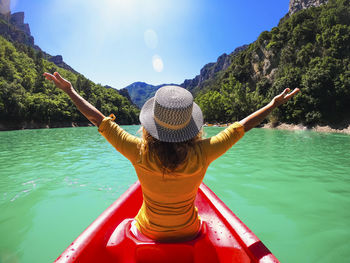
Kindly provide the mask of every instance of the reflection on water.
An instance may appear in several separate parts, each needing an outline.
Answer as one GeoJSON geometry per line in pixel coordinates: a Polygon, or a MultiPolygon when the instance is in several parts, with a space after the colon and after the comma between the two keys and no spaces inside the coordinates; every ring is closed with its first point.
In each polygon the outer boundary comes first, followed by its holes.
{"type": "MultiPolygon", "coordinates": [[[[330,134],[305,131],[282,131],[255,129],[250,132],[228,152],[209,167],[205,181],[216,193],[258,236],[282,262],[346,262],[350,257],[349,241],[350,237],[350,229],[348,225],[350,201],[350,135],[330,134]]],[[[136,175],[128,161],[110,146],[94,127],[60,129],[13,131],[0,133],[0,248],[0,262],[51,262],[107,207],[136,180],[136,175]]],[[[208,136],[215,134],[222,129],[213,127],[205,129],[208,136]]],[[[127,130],[135,134],[138,126],[125,126],[127,130]]]]}

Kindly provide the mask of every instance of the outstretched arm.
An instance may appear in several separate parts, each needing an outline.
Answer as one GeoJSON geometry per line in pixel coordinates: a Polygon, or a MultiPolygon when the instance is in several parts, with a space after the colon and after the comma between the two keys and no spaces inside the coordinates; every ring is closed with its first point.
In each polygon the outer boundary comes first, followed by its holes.
{"type": "Polygon", "coordinates": [[[44,76],[45,76],[47,80],[53,81],[56,86],[57,87],[64,91],[71,99],[81,113],[91,122],[98,127],[101,123],[105,116],[97,109],[87,101],[78,94],[74,89],[70,82],[63,78],[62,78],[58,72],[53,73],[55,74],[45,73],[44,72],[44,76]]]}
{"type": "Polygon", "coordinates": [[[273,100],[268,104],[262,108],[258,110],[242,120],[240,122],[243,126],[246,132],[260,124],[271,112],[272,110],[286,102],[292,97],[300,91],[298,88],[294,89],[291,93],[289,88],[287,88],[280,94],[273,98],[273,100]]]}

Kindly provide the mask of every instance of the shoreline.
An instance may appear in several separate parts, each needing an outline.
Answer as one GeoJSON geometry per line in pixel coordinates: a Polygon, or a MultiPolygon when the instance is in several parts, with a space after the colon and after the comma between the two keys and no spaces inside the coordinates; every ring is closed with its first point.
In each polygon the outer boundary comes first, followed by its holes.
{"type": "Polygon", "coordinates": [[[324,133],[334,133],[349,134],[350,136],[350,125],[346,126],[348,127],[343,129],[339,128],[333,128],[328,125],[324,126],[317,125],[313,127],[309,127],[299,124],[289,124],[283,123],[276,125],[272,125],[271,123],[267,123],[262,125],[261,128],[268,129],[287,130],[295,131],[300,130],[308,131],[312,131],[324,133]]]}
{"type": "Polygon", "coordinates": [[[2,122],[4,121],[0,122],[0,132],[3,131],[25,130],[36,129],[40,129],[59,128],[80,127],[88,127],[93,126],[91,123],[87,122],[62,122],[44,123],[40,123],[32,121],[16,122],[2,122]]]}
{"type": "MultiPolygon", "coordinates": [[[[88,122],[65,122],[59,123],[59,122],[47,124],[48,123],[38,123],[31,121],[33,122],[20,122],[22,123],[14,122],[0,122],[0,131],[12,131],[17,130],[38,129],[61,128],[78,127],[89,127],[94,125],[88,122]]],[[[324,133],[335,133],[346,134],[350,135],[350,124],[345,128],[333,128],[328,125],[324,126],[317,125],[313,127],[308,127],[301,124],[289,124],[283,123],[276,125],[269,123],[264,124],[257,127],[258,128],[268,129],[285,130],[296,131],[300,130],[307,131],[312,131],[324,133]]],[[[226,124],[211,124],[205,123],[203,127],[226,127],[230,125],[230,123],[226,124]]]]}
{"type": "MultiPolygon", "coordinates": [[[[274,125],[270,123],[266,123],[256,127],[259,128],[266,129],[285,130],[296,131],[300,130],[307,131],[313,131],[323,133],[335,133],[346,134],[350,135],[350,124],[345,128],[332,128],[331,126],[327,125],[324,126],[318,125],[312,127],[308,127],[301,124],[292,124],[282,123],[275,125],[274,125]]],[[[206,123],[204,127],[226,127],[230,125],[232,123],[224,124],[210,124],[206,123]]]]}

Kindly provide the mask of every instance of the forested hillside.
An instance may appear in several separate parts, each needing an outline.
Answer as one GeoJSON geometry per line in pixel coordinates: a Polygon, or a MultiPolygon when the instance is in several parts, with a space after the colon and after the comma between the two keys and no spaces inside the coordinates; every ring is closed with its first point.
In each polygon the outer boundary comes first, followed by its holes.
{"type": "MultiPolygon", "coordinates": [[[[298,87],[302,91],[295,98],[275,111],[269,116],[269,121],[274,124],[281,122],[302,124],[310,126],[319,125],[328,125],[345,128],[350,122],[350,0],[329,0],[328,4],[299,11],[282,19],[278,26],[269,31],[262,32],[255,42],[229,55],[222,56],[217,62],[206,65],[195,79],[185,81],[184,85],[194,92],[196,102],[200,105],[207,121],[225,123],[239,120],[265,104],[284,89],[298,87]]],[[[76,109],[65,94],[55,88],[52,83],[46,82],[41,74],[45,71],[51,72],[59,71],[65,78],[69,79],[81,95],[106,114],[115,113],[120,124],[137,123],[139,110],[127,99],[126,89],[122,92],[123,96],[117,91],[94,83],[79,74],[61,68],[45,59],[45,53],[26,44],[15,40],[24,38],[16,31],[15,37],[6,39],[0,36],[0,129],[31,127],[51,127],[70,126],[74,123],[86,125],[87,121],[76,109]]],[[[144,83],[134,83],[127,88],[140,108],[147,98],[151,97],[158,88],[144,83]]],[[[7,30],[13,28],[4,20],[0,18],[0,24],[7,36],[13,36],[7,30]]]]}
{"type": "Polygon", "coordinates": [[[10,129],[44,127],[53,127],[70,126],[74,123],[86,125],[88,122],[83,115],[79,113],[66,94],[54,87],[52,83],[45,81],[42,75],[44,71],[51,72],[58,71],[66,78],[71,81],[76,90],[106,115],[113,113],[117,116],[118,123],[123,124],[131,124],[138,123],[138,114],[139,110],[125,97],[119,94],[117,90],[113,89],[108,89],[98,84],[94,83],[83,76],[61,68],[43,58],[43,53],[23,44],[15,42],[13,43],[0,36],[0,129],[10,129]]]}
{"type": "Polygon", "coordinates": [[[206,121],[213,122],[231,122],[242,118],[265,104],[286,88],[300,88],[301,93],[281,108],[274,111],[269,120],[273,123],[283,122],[290,123],[300,123],[310,126],[318,124],[325,125],[344,126],[350,123],[350,9],[349,0],[330,0],[328,4],[303,10],[281,20],[278,26],[269,31],[261,33],[257,41],[248,46],[248,48],[232,57],[233,62],[226,70],[218,72],[214,77],[206,81],[200,91],[196,95],[196,101],[202,108],[206,121]]]}

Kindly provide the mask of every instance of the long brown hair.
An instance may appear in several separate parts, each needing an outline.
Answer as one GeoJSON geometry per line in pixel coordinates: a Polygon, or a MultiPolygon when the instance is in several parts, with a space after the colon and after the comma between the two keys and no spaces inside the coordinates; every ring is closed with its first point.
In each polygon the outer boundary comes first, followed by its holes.
{"type": "Polygon", "coordinates": [[[181,164],[185,161],[188,153],[192,149],[196,143],[202,139],[202,130],[193,138],[187,141],[174,143],[172,142],[163,142],[153,137],[149,134],[145,128],[141,127],[142,131],[142,137],[141,150],[143,154],[149,152],[154,158],[159,160],[162,167],[163,173],[168,173],[173,171],[181,164]]]}

